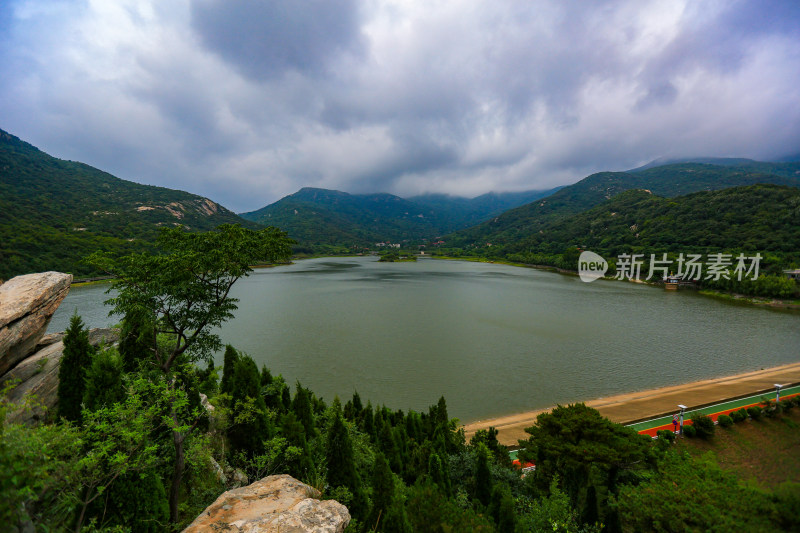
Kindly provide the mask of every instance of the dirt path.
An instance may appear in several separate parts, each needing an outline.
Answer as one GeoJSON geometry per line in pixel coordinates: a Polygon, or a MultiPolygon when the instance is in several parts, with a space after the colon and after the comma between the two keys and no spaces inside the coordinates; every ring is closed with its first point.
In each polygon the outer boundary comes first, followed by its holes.
{"type": "MultiPolygon", "coordinates": [[[[628,393],[587,401],[587,405],[596,409],[604,416],[615,422],[626,423],[676,412],[678,404],[694,407],[718,402],[768,389],[774,389],[774,384],[786,384],[800,382],[800,362],[727,377],[710,379],[686,384],[628,393]]],[[[464,425],[468,440],[476,430],[494,427],[499,430],[498,439],[502,444],[511,446],[516,445],[518,440],[527,438],[524,428],[533,425],[538,414],[550,409],[545,409],[474,422],[464,425]]]]}

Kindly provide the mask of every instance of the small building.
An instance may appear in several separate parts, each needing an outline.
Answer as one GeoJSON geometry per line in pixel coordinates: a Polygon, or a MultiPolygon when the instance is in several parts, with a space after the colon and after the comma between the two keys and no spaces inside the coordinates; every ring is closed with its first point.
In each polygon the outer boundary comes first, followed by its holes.
{"type": "Polygon", "coordinates": [[[792,270],[784,270],[784,273],[788,278],[800,281],[800,269],[796,269],[792,270]]]}

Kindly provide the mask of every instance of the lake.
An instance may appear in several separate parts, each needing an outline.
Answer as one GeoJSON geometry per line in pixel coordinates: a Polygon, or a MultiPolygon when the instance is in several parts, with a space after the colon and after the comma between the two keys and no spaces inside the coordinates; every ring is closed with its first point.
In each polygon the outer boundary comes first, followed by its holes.
{"type": "MultiPolygon", "coordinates": [[[[233,294],[240,299],[237,315],[220,332],[223,341],[243,350],[294,385],[296,379],[330,402],[336,394],[345,402],[357,389],[364,403],[385,404],[391,408],[424,410],[444,394],[451,414],[465,422],[571,402],[753,370],[800,361],[800,312],[755,307],[702,296],[690,291],[671,292],[639,284],[600,280],[584,284],[578,277],[504,265],[424,258],[415,263],[378,263],[375,257],[309,259],[287,266],[257,270],[234,286],[233,294]]],[[[105,284],[73,288],[52,319],[49,331],[63,331],[75,309],[92,328],[110,325],[119,320],[107,316],[105,284]]]]}

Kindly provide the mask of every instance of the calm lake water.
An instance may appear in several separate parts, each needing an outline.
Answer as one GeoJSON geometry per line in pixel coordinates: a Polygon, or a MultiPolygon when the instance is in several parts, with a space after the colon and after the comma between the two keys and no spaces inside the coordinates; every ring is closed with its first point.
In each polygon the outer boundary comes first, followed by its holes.
{"type": "MultiPolygon", "coordinates": [[[[635,284],[599,280],[587,285],[575,277],[504,265],[424,259],[414,263],[378,263],[374,257],[310,259],[285,267],[258,270],[235,285],[234,293],[240,300],[236,317],[221,330],[223,342],[230,343],[293,384],[297,379],[329,401],[337,394],[345,402],[356,388],[363,400],[395,408],[424,410],[444,394],[451,414],[464,422],[564,403],[729,374],[800,361],[800,313],[752,307],[701,296],[688,291],[672,292],[635,284]]],[[[73,287],[51,322],[50,331],[63,331],[75,309],[91,327],[107,326],[119,320],[107,317],[105,286],[73,287]]]]}

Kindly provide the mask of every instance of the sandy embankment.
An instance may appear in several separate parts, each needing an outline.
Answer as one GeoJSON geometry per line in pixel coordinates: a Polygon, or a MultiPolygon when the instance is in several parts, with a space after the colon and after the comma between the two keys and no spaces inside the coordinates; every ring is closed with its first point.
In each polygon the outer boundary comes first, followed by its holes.
{"type": "MultiPolygon", "coordinates": [[[[623,394],[587,401],[586,405],[595,408],[604,416],[615,422],[626,423],[676,412],[678,404],[694,407],[715,403],[732,398],[740,397],[766,389],[774,389],[774,384],[786,384],[800,382],[800,362],[777,367],[759,370],[733,376],[709,379],[685,384],[623,394]]],[[[499,430],[498,439],[503,445],[515,446],[518,440],[527,438],[524,428],[533,425],[538,414],[550,409],[544,409],[474,422],[464,425],[468,440],[476,430],[494,427],[499,430]]]]}

